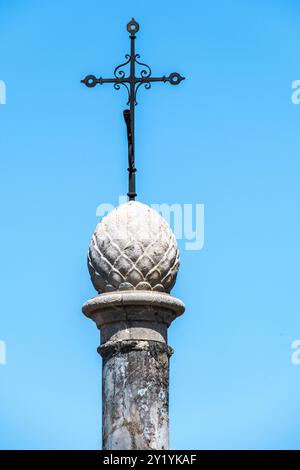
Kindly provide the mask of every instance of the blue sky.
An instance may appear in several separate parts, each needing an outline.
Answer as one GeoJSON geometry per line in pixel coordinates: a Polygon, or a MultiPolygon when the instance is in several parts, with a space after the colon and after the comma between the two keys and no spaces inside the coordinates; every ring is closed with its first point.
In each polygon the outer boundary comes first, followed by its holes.
{"type": "Polygon", "coordinates": [[[81,315],[81,304],[95,294],[86,269],[86,250],[97,221],[96,207],[103,202],[117,204],[119,195],[127,192],[126,137],[122,115],[126,93],[107,86],[88,89],[79,82],[88,72],[108,77],[130,50],[125,25],[133,15],[140,23],[136,50],[157,75],[178,71],[187,79],[177,87],[157,83],[150,91],[140,90],[136,119],[136,152],[139,201],[147,203],[201,203],[205,205],[205,245],[201,251],[187,251],[181,246],[181,268],[173,294],[184,300],[187,313],[173,324],[169,332],[169,342],[176,351],[171,360],[170,425],[171,448],[190,449],[281,449],[300,448],[299,407],[300,367],[291,363],[291,341],[300,338],[299,251],[299,141],[300,107],[291,103],[292,81],[300,79],[299,40],[300,3],[295,0],[176,1],[129,2],[74,1],[0,0],[0,77],[7,85],[7,104],[0,106],[1,138],[0,198],[1,228],[0,238],[1,292],[0,339],[7,344],[7,365],[0,365],[0,449],[97,449],[101,444],[101,360],[96,351],[100,339],[94,324],[81,315]]]}

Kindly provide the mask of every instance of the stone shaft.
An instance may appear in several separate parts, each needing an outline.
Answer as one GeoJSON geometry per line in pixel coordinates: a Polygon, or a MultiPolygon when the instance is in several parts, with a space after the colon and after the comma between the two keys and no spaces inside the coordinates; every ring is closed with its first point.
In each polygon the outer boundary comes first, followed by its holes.
{"type": "Polygon", "coordinates": [[[103,385],[102,393],[103,409],[103,449],[113,450],[122,449],[150,449],[161,450],[168,449],[169,443],[168,399],[169,377],[169,357],[172,350],[166,345],[157,341],[133,340],[125,340],[100,348],[103,356],[103,373],[102,377],[103,385]]]}
{"type": "Polygon", "coordinates": [[[102,382],[102,396],[103,418],[102,426],[103,450],[136,450],[146,449],[161,450],[168,449],[169,433],[168,403],[169,387],[169,359],[173,350],[167,345],[167,330],[172,321],[184,312],[184,305],[180,300],[165,293],[142,291],[117,292],[102,294],[88,301],[83,307],[83,312],[96,323],[101,332],[101,344],[98,350],[103,359],[102,382]]]}

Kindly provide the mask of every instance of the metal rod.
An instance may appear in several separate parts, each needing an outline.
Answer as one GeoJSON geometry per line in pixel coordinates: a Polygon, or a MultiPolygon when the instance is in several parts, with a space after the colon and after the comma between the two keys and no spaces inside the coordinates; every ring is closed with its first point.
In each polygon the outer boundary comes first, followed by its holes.
{"type": "Polygon", "coordinates": [[[128,155],[129,165],[128,169],[129,173],[129,181],[128,196],[129,200],[135,200],[136,195],[135,176],[136,169],[135,168],[135,136],[134,132],[135,118],[135,102],[134,98],[135,94],[135,37],[135,31],[130,34],[131,47],[130,62],[130,118],[131,144],[132,145],[128,144],[128,155]]]}

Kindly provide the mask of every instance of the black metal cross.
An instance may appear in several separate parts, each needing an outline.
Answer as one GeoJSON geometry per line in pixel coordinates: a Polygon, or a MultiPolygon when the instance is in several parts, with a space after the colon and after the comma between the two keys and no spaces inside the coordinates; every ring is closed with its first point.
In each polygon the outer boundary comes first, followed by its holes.
{"type": "Polygon", "coordinates": [[[128,159],[129,187],[128,194],[129,200],[135,200],[136,195],[135,174],[136,170],[135,163],[135,145],[134,134],[135,112],[135,107],[137,104],[137,92],[140,86],[144,85],[146,89],[151,89],[151,82],[168,82],[173,85],[177,85],[186,78],[175,72],[168,76],[156,77],[151,76],[152,72],[149,66],[139,61],[140,55],[135,53],[135,44],[136,34],[139,29],[139,25],[133,18],[127,25],[127,30],[130,34],[131,52],[125,56],[126,62],[116,67],[114,71],[114,78],[97,78],[93,75],[87,75],[81,82],[90,88],[94,87],[98,84],[109,83],[113,83],[116,90],[120,89],[121,84],[127,89],[128,95],[127,105],[129,105],[129,109],[125,109],[123,113],[127,129],[128,145],[128,159]],[[130,74],[126,77],[123,67],[130,63],[130,74]],[[140,76],[136,77],[136,64],[144,68],[140,71],[140,76]]]}

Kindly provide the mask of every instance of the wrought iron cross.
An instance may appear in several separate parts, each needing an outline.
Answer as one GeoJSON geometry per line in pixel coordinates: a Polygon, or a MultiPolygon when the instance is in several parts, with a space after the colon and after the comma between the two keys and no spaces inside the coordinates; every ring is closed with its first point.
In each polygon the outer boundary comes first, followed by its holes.
{"type": "Polygon", "coordinates": [[[126,62],[116,67],[114,71],[114,78],[97,78],[93,75],[87,75],[81,82],[90,88],[94,87],[98,84],[109,83],[113,83],[116,90],[120,89],[121,84],[127,89],[128,95],[127,105],[129,105],[129,109],[124,110],[123,114],[127,129],[128,145],[128,159],[129,187],[128,194],[129,200],[135,200],[136,194],[135,174],[136,170],[135,163],[135,142],[134,137],[135,107],[137,104],[137,92],[141,85],[144,85],[146,89],[151,89],[151,82],[168,82],[173,85],[178,85],[184,78],[179,73],[173,72],[169,76],[155,77],[151,76],[152,72],[149,66],[139,61],[140,55],[135,53],[135,44],[136,34],[139,30],[139,25],[133,18],[127,25],[127,30],[130,34],[131,50],[130,54],[125,55],[126,62]],[[123,68],[130,63],[130,72],[127,77],[123,68]],[[140,71],[140,76],[136,76],[136,64],[144,68],[140,71]]]}

